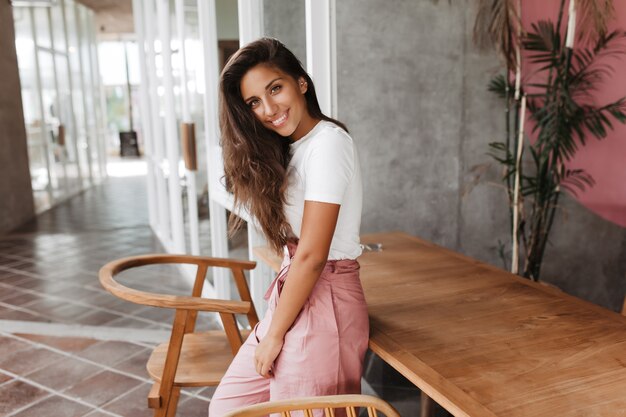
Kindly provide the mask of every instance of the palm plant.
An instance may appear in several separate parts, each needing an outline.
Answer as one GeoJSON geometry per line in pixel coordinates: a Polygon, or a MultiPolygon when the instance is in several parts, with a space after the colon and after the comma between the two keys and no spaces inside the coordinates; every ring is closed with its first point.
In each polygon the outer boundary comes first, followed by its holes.
{"type": "MultiPolygon", "coordinates": [[[[490,143],[490,155],[505,168],[503,177],[510,203],[512,246],[511,271],[518,274],[518,250],[524,262],[521,275],[534,280],[539,279],[543,258],[551,229],[559,206],[559,197],[564,188],[575,194],[594,184],[592,177],[582,170],[573,170],[566,168],[568,162],[590,137],[600,140],[606,137],[613,121],[626,122],[626,97],[600,106],[593,103],[593,93],[603,78],[611,73],[611,68],[598,59],[604,55],[624,54],[624,32],[607,31],[605,26],[613,6],[608,0],[570,2],[567,36],[562,36],[559,29],[564,15],[565,1],[561,0],[557,24],[545,19],[533,24],[527,34],[523,33],[518,19],[521,3],[515,8],[512,0],[491,0],[489,5],[500,4],[490,18],[510,21],[488,25],[492,41],[505,38],[509,40],[498,48],[505,60],[507,72],[491,80],[488,89],[505,100],[506,130],[504,141],[490,143]],[[576,22],[576,4],[586,19],[580,19],[581,29],[590,26],[594,30],[581,30],[579,39],[585,38],[590,46],[573,49],[573,35],[576,22]],[[532,144],[523,143],[524,115],[526,104],[530,113],[530,124],[538,139],[532,144]],[[522,81],[521,74],[522,56],[537,69],[522,81]]],[[[481,20],[490,21],[483,17],[477,20],[477,29],[481,20]]]]}

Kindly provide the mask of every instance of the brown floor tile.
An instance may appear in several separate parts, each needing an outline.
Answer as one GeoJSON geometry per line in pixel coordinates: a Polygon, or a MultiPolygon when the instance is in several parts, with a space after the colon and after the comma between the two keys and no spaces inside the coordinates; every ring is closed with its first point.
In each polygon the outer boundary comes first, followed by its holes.
{"type": "Polygon", "coordinates": [[[23,262],[18,259],[1,256],[0,257],[0,266],[9,267],[16,264],[20,264],[23,262]]]}
{"type": "Polygon", "coordinates": [[[41,300],[41,296],[35,294],[20,292],[10,297],[3,299],[2,302],[18,306],[22,306],[32,302],[41,300]]]}
{"type": "MultiPolygon", "coordinates": [[[[2,301],[7,298],[11,297],[15,297],[15,296],[20,294],[24,294],[25,293],[19,290],[19,289],[12,285],[0,285],[0,301],[2,301]]],[[[0,278],[0,284],[2,284],[2,278],[0,278]]]]}
{"type": "Polygon", "coordinates": [[[23,311],[2,309],[0,312],[0,319],[7,320],[33,321],[38,322],[50,322],[51,320],[41,315],[38,315],[23,311]]]}
{"type": "Polygon", "coordinates": [[[141,384],[141,382],[123,375],[107,371],[103,371],[84,380],[64,393],[80,399],[96,406],[100,406],[108,402],[113,400],[141,384]]]}
{"type": "Polygon", "coordinates": [[[60,296],[64,298],[71,299],[80,300],[81,288],[77,288],[76,286],[69,283],[65,283],[57,280],[49,279],[49,277],[46,277],[45,290],[46,293],[60,296]],[[72,295],[74,292],[76,295],[72,295]]]}
{"type": "Polygon", "coordinates": [[[205,397],[210,398],[212,397],[217,387],[216,386],[212,386],[210,387],[186,388],[184,390],[187,394],[194,395],[200,395],[205,397]]]}
{"type": "Polygon", "coordinates": [[[145,350],[115,365],[114,368],[130,374],[136,375],[140,377],[149,379],[149,375],[146,368],[146,365],[153,349],[145,349],[145,350]]]}
{"type": "Polygon", "coordinates": [[[43,367],[61,360],[66,357],[62,355],[43,348],[33,348],[17,352],[5,356],[0,363],[0,368],[19,375],[24,375],[43,367]]]}
{"type": "Polygon", "coordinates": [[[1,369],[0,372],[0,384],[1,384],[10,380],[12,377],[1,372],[1,369]]]}
{"type": "Polygon", "coordinates": [[[148,319],[154,321],[158,323],[166,324],[170,324],[173,322],[174,314],[174,310],[165,308],[149,307],[145,309],[135,313],[134,315],[148,319]]]}
{"type": "Polygon", "coordinates": [[[48,315],[57,309],[65,307],[68,303],[66,301],[54,298],[43,297],[40,301],[33,303],[28,306],[28,309],[43,315],[48,315]]]}
{"type": "Polygon", "coordinates": [[[36,387],[21,381],[13,381],[1,386],[0,387],[0,415],[4,415],[16,410],[40,399],[48,395],[48,393],[36,387]]]}
{"type": "Polygon", "coordinates": [[[107,323],[107,326],[125,328],[134,328],[143,329],[152,324],[152,322],[136,319],[132,317],[123,317],[107,323]]]}
{"type": "Polygon", "coordinates": [[[115,314],[100,310],[96,310],[91,312],[76,319],[74,322],[80,324],[87,325],[91,325],[95,326],[108,324],[110,322],[122,318],[122,315],[115,314]]]}
{"type": "Polygon", "coordinates": [[[116,364],[144,350],[145,348],[141,346],[126,342],[114,341],[105,341],[94,345],[77,354],[77,355],[101,364],[111,366],[116,364]]]}
{"type": "Polygon", "coordinates": [[[71,358],[67,358],[43,368],[28,374],[26,378],[58,391],[62,391],[77,384],[91,376],[103,370],[101,367],[93,365],[77,359],[71,358]]]}
{"type": "Polygon", "coordinates": [[[49,282],[43,279],[31,277],[26,277],[26,279],[15,284],[18,287],[25,289],[40,291],[45,291],[46,286],[49,282]]]}
{"type": "Polygon", "coordinates": [[[73,322],[76,317],[79,317],[89,313],[94,309],[91,308],[74,304],[68,304],[60,308],[53,310],[49,313],[56,319],[73,322]]]}
{"type": "Polygon", "coordinates": [[[10,337],[0,336],[0,351],[5,355],[11,353],[15,353],[15,352],[27,350],[32,348],[32,345],[26,342],[10,337]]]}
{"type": "Polygon", "coordinates": [[[180,402],[178,406],[177,415],[181,416],[190,417],[206,417],[208,413],[209,402],[196,398],[186,398],[182,397],[180,402]]]}
{"type": "Polygon", "coordinates": [[[158,330],[171,330],[171,325],[157,324],[156,322],[155,324],[151,324],[145,327],[145,329],[158,330]]]}
{"type": "MultiPolygon", "coordinates": [[[[141,386],[125,395],[104,406],[103,409],[123,416],[144,417],[151,417],[155,412],[147,406],[147,395],[152,385],[143,383],[141,386]]],[[[178,416],[183,416],[183,414],[177,413],[178,416]]]]}
{"type": "Polygon", "coordinates": [[[53,396],[38,403],[16,414],[15,417],[37,417],[54,415],[54,417],[80,417],[92,410],[91,408],[76,402],[68,400],[62,397],[57,396],[53,396]]]}
{"type": "Polygon", "coordinates": [[[108,294],[109,300],[103,300],[99,306],[107,308],[119,312],[128,314],[132,314],[140,310],[144,309],[143,305],[136,304],[120,299],[116,297],[111,294],[108,294]]]}
{"type": "Polygon", "coordinates": [[[81,300],[85,303],[96,306],[102,307],[106,307],[106,303],[109,303],[113,301],[117,301],[116,297],[109,293],[104,291],[100,292],[101,291],[92,290],[93,294],[85,297],[81,300]]]}
{"type": "MultiPolygon", "coordinates": [[[[99,342],[98,340],[85,338],[63,337],[40,335],[17,334],[17,336],[28,339],[34,342],[44,344],[56,348],[65,352],[73,353],[81,351],[99,342]]],[[[2,348],[0,345],[0,351],[2,348]]]]}
{"type": "Polygon", "coordinates": [[[29,282],[32,283],[37,280],[24,275],[17,275],[11,272],[4,271],[7,276],[3,276],[0,279],[0,283],[7,285],[22,286],[21,284],[29,282]]]}
{"type": "Polygon", "coordinates": [[[195,330],[199,332],[203,331],[216,330],[220,330],[221,328],[217,320],[213,318],[208,317],[204,316],[206,317],[199,317],[196,324],[195,330]]]}
{"type": "Polygon", "coordinates": [[[87,303],[89,298],[102,293],[102,292],[91,289],[84,288],[75,286],[70,286],[70,287],[61,292],[55,293],[57,295],[64,298],[71,300],[75,300],[79,301],[83,303],[87,303]]]}
{"type": "Polygon", "coordinates": [[[6,265],[6,267],[16,270],[31,272],[37,272],[37,265],[30,261],[26,260],[19,260],[15,259],[13,263],[6,265]]]}

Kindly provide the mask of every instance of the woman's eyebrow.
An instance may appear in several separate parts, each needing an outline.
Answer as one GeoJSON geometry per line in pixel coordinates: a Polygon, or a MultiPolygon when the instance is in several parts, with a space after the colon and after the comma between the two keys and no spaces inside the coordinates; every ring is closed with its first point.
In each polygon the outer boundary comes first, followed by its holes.
{"type": "Polygon", "coordinates": [[[268,83],[265,87],[266,91],[275,81],[283,79],[281,78],[283,77],[279,77],[275,79],[274,79],[268,83]]]}
{"type": "MultiPolygon", "coordinates": [[[[282,79],[282,77],[278,77],[272,80],[265,86],[265,90],[269,89],[270,86],[275,82],[282,79]]],[[[245,99],[244,102],[247,102],[253,98],[257,97],[256,96],[252,96],[245,99]]]]}

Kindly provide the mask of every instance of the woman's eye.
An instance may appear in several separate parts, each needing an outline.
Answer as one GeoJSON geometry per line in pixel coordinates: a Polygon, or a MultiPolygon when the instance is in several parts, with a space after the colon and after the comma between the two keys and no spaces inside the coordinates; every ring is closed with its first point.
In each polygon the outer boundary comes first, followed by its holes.
{"type": "Polygon", "coordinates": [[[274,94],[280,91],[281,87],[281,85],[276,85],[271,88],[271,93],[274,94]]]}
{"type": "Polygon", "coordinates": [[[248,106],[253,109],[257,107],[259,103],[259,100],[253,100],[249,102],[248,101],[248,106]]]}

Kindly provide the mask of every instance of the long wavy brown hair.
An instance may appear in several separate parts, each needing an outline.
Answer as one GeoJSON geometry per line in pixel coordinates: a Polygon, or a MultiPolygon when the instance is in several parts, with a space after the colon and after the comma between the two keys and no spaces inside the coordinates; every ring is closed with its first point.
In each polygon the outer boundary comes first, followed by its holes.
{"type": "MultiPolygon", "coordinates": [[[[256,220],[261,227],[271,246],[279,252],[285,244],[295,236],[286,218],[283,207],[286,203],[287,171],[290,155],[290,138],[281,136],[265,127],[257,120],[252,111],[243,99],[240,86],[243,76],[252,68],[260,64],[268,65],[283,72],[297,81],[302,77],[309,84],[305,96],[308,113],[315,119],[331,121],[347,131],[345,125],[323,114],[319,106],[313,82],[293,53],[278,40],[271,38],[262,38],[247,45],[236,52],[228,61],[221,75],[219,104],[221,140],[227,189],[234,194],[235,206],[247,210],[256,220]]],[[[229,230],[231,234],[241,227],[243,220],[232,213],[229,219],[229,230]]]]}

